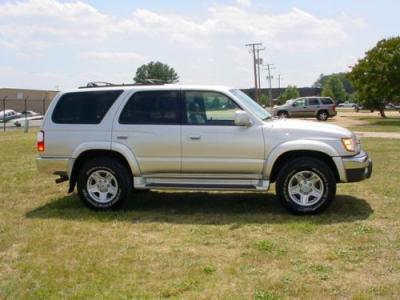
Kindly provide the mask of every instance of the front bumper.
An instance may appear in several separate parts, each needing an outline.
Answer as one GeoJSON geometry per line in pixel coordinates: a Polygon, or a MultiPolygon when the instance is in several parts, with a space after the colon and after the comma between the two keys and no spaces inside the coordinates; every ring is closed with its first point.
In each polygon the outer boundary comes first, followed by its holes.
{"type": "Polygon", "coordinates": [[[40,173],[42,173],[58,175],[66,177],[70,174],[70,159],[66,158],[50,158],[38,157],[36,160],[37,168],[40,173]]]}
{"type": "Polygon", "coordinates": [[[346,174],[347,182],[354,182],[361,181],[365,179],[370,178],[372,173],[372,162],[367,153],[362,150],[359,154],[351,157],[346,157],[342,158],[344,168],[346,174]]]}

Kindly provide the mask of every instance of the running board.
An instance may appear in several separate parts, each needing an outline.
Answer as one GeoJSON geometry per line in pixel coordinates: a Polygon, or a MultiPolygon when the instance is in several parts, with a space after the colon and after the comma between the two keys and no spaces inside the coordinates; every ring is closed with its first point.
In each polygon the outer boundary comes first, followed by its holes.
{"type": "Polygon", "coordinates": [[[256,191],[267,191],[269,188],[269,180],[251,179],[217,179],[195,178],[165,178],[143,177],[134,177],[134,187],[137,189],[165,189],[188,190],[233,190],[256,191]]]}

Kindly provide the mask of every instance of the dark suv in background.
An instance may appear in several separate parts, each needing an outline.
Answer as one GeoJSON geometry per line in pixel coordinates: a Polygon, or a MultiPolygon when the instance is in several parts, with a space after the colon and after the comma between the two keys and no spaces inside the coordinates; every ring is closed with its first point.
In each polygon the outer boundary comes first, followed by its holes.
{"type": "Polygon", "coordinates": [[[285,104],[279,106],[273,107],[273,114],[281,118],[296,117],[315,117],[321,121],[326,121],[329,117],[333,117],[337,115],[336,109],[336,104],[332,98],[328,97],[320,97],[315,96],[311,97],[305,97],[288,100],[285,104]]]}

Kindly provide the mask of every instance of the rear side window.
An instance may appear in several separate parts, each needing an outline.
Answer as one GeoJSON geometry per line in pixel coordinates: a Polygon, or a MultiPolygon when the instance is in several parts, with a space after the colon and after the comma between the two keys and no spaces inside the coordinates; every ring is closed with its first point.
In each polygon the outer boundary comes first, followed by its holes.
{"type": "Polygon", "coordinates": [[[81,92],[68,93],[61,96],[53,112],[52,119],[54,123],[63,124],[99,124],[114,102],[121,94],[123,90],[103,91],[81,92]]]}
{"type": "Polygon", "coordinates": [[[317,98],[309,98],[308,101],[308,105],[313,105],[311,106],[319,105],[320,105],[320,104],[317,98]]]}
{"type": "Polygon", "coordinates": [[[322,98],[320,99],[322,103],[322,104],[329,105],[329,104],[333,104],[333,103],[332,99],[328,98],[322,98]]]}
{"type": "Polygon", "coordinates": [[[119,124],[163,124],[170,125],[179,124],[179,91],[148,91],[144,92],[136,92],[128,101],[120,115],[119,120],[119,124]]]}

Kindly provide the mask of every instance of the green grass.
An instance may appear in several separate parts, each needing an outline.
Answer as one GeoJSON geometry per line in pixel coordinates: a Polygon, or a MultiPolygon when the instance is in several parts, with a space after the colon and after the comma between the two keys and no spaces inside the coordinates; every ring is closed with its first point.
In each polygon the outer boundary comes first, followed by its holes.
{"type": "Polygon", "coordinates": [[[373,179],[359,183],[339,186],[336,200],[325,214],[306,217],[292,216],[282,209],[273,194],[240,193],[152,192],[139,194],[120,210],[107,212],[93,212],[83,206],[75,194],[66,194],[67,184],[55,185],[52,177],[37,174],[35,163],[34,134],[24,134],[18,131],[0,134],[0,253],[0,298],[21,299],[95,298],[148,299],[156,298],[217,299],[352,298],[356,299],[397,298],[400,292],[400,186],[400,140],[366,139],[362,142],[374,160],[373,179]]]}
{"type": "Polygon", "coordinates": [[[400,115],[399,113],[399,117],[387,117],[386,119],[379,117],[359,117],[355,119],[357,119],[365,122],[368,124],[366,124],[355,126],[350,127],[349,129],[353,131],[357,131],[378,132],[399,132],[400,134],[400,115]]]}

